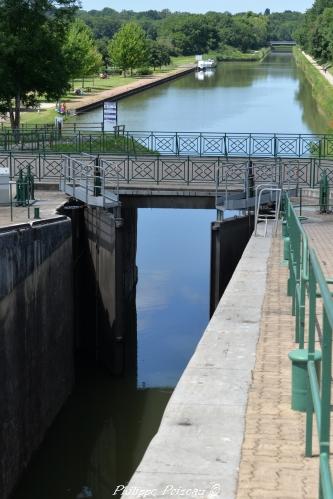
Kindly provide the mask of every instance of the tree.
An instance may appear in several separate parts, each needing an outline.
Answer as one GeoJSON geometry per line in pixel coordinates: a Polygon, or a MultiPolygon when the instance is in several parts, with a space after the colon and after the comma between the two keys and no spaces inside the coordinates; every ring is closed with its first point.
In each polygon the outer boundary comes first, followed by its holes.
{"type": "Polygon", "coordinates": [[[177,13],[165,19],[162,29],[163,38],[169,37],[176,53],[178,52],[184,55],[199,54],[207,52],[209,50],[213,50],[217,48],[220,41],[218,30],[213,19],[204,15],[184,14],[177,13]]]}
{"type": "Polygon", "coordinates": [[[264,12],[265,17],[266,16],[269,16],[270,14],[270,9],[268,8],[266,8],[264,12]]]}
{"type": "Polygon", "coordinates": [[[27,106],[36,105],[38,96],[45,93],[48,98],[57,99],[68,87],[70,74],[62,48],[68,25],[72,18],[77,7],[76,0],[0,0],[0,111],[3,115],[9,113],[11,125],[13,129],[20,127],[20,116],[22,103],[27,106]]]}
{"type": "Polygon", "coordinates": [[[170,57],[170,51],[168,47],[162,43],[156,41],[150,40],[148,46],[148,64],[154,68],[159,67],[163,65],[169,65],[171,60],[170,57]]]}
{"type": "Polygon", "coordinates": [[[142,28],[136,22],[130,22],[125,24],[113,38],[110,43],[109,48],[110,56],[113,64],[123,70],[125,76],[128,69],[132,75],[133,69],[141,66],[147,62],[147,43],[145,34],[142,28]]]}
{"type": "Polygon", "coordinates": [[[322,62],[333,60],[333,0],[315,0],[315,1],[312,7],[306,11],[303,22],[295,32],[295,38],[303,49],[322,62]]]}
{"type": "Polygon", "coordinates": [[[71,75],[72,79],[81,77],[83,78],[96,72],[101,68],[103,62],[101,54],[98,50],[90,28],[80,19],[76,19],[69,29],[64,46],[64,52],[67,60],[67,64],[70,68],[71,75]]]}

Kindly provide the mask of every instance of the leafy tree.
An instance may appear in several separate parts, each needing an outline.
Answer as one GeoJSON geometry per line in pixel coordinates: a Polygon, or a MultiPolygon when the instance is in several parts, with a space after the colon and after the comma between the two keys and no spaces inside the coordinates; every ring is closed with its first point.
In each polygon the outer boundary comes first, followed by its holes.
{"type": "Polygon", "coordinates": [[[333,0],[315,0],[313,7],[306,12],[302,25],[295,31],[295,38],[303,49],[322,62],[333,61],[333,0]]]}
{"type": "Polygon", "coordinates": [[[103,63],[105,67],[109,66],[110,62],[110,56],[108,47],[109,43],[109,39],[105,37],[96,40],[96,45],[98,50],[101,55],[103,63]]]}
{"type": "Polygon", "coordinates": [[[266,16],[269,16],[270,14],[270,9],[268,8],[266,8],[264,12],[265,17],[266,16]]]}
{"type": "Polygon", "coordinates": [[[185,55],[198,54],[206,52],[211,49],[215,50],[218,46],[220,40],[218,30],[214,24],[206,19],[204,15],[182,14],[177,14],[167,18],[163,25],[162,31],[164,35],[169,37],[173,46],[177,48],[180,53],[185,55]]]}
{"type": "Polygon", "coordinates": [[[108,8],[104,8],[103,10],[99,11],[94,10],[89,12],[81,11],[78,13],[78,17],[84,21],[91,29],[96,39],[105,38],[112,38],[121,27],[122,23],[119,13],[112,9],[108,8]]]}
{"type": "Polygon", "coordinates": [[[168,47],[161,42],[153,41],[149,41],[148,48],[148,64],[154,68],[159,67],[170,64],[171,59],[170,58],[170,51],[168,47]]]}
{"type": "Polygon", "coordinates": [[[285,40],[289,41],[294,39],[294,33],[299,27],[302,23],[305,15],[299,12],[290,11],[291,10],[279,13],[273,13],[269,16],[268,21],[268,38],[271,40],[285,40]]]}
{"type": "Polygon", "coordinates": [[[147,43],[145,34],[142,28],[136,22],[129,22],[124,25],[114,37],[111,41],[109,47],[109,51],[111,59],[114,65],[122,69],[125,77],[128,69],[132,75],[133,69],[141,66],[147,62],[147,43]]]}
{"type": "MultiPolygon", "coordinates": [[[[64,51],[67,61],[67,63],[70,68],[71,76],[73,79],[90,75],[98,71],[102,65],[102,57],[94,41],[91,29],[80,19],[76,19],[69,29],[64,46],[64,51]]],[[[82,84],[84,85],[84,80],[82,84]]]]}
{"type": "Polygon", "coordinates": [[[0,0],[0,112],[4,114],[9,113],[12,128],[18,128],[20,124],[20,115],[22,103],[27,106],[36,104],[38,95],[45,94],[50,98],[58,98],[68,87],[70,74],[62,48],[68,25],[74,14],[77,0],[0,0]]]}

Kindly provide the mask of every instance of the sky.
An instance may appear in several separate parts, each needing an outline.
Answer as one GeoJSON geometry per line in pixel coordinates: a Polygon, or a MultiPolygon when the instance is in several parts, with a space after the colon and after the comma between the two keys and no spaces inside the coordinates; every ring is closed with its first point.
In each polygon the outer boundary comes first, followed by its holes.
{"type": "Polygon", "coordinates": [[[263,12],[267,7],[273,12],[278,12],[286,10],[303,11],[312,6],[314,0],[219,0],[133,0],[81,0],[82,8],[86,10],[96,9],[100,10],[106,7],[112,8],[118,11],[125,10],[143,11],[151,9],[156,10],[161,10],[166,8],[172,11],[205,12],[210,11],[228,11],[233,13],[251,10],[255,12],[263,12]]]}

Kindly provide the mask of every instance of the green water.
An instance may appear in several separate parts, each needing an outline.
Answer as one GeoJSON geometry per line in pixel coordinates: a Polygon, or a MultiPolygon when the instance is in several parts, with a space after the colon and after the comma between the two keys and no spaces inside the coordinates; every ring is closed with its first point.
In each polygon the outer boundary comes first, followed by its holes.
{"type": "MultiPolygon", "coordinates": [[[[124,124],[128,130],[178,131],[251,132],[302,133],[321,133],[327,130],[327,123],[318,111],[316,103],[312,96],[311,86],[306,79],[303,72],[297,68],[292,54],[287,52],[279,53],[273,52],[262,63],[221,63],[213,73],[194,73],[120,101],[118,123],[124,124]]],[[[98,123],[102,121],[102,110],[99,108],[77,118],[79,122],[98,123]]]]}

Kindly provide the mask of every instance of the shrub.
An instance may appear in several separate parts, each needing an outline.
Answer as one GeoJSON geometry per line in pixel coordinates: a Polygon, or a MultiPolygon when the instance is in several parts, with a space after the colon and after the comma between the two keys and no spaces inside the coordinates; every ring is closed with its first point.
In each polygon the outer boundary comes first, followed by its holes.
{"type": "Polygon", "coordinates": [[[141,67],[143,68],[138,68],[136,71],[136,75],[143,76],[147,75],[151,75],[153,74],[153,70],[151,68],[147,67],[141,67]]]}

